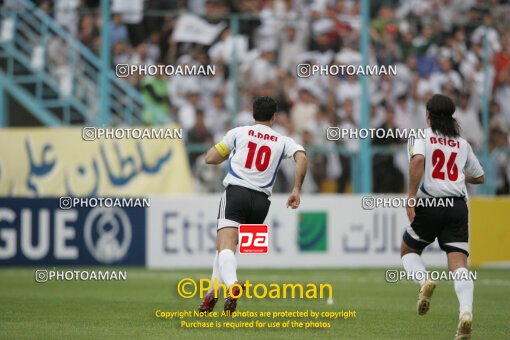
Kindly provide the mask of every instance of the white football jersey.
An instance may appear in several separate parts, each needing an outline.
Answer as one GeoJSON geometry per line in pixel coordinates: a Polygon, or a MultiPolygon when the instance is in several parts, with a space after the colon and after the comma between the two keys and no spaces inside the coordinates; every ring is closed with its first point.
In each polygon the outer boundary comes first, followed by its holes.
{"type": "Polygon", "coordinates": [[[467,193],[464,172],[475,178],[485,175],[483,169],[473,152],[471,147],[467,141],[461,137],[455,138],[445,137],[434,133],[430,127],[425,132],[425,139],[418,139],[410,138],[408,144],[408,149],[410,158],[418,154],[425,156],[425,167],[424,176],[416,197],[463,197],[467,199],[467,193]]]}
{"type": "Polygon", "coordinates": [[[303,147],[290,138],[280,134],[266,125],[258,124],[255,125],[238,127],[228,131],[223,140],[223,141],[230,151],[228,163],[228,173],[223,182],[223,186],[233,185],[237,185],[265,193],[271,195],[273,186],[282,160],[286,158],[292,158],[297,151],[304,151],[303,147]]]}

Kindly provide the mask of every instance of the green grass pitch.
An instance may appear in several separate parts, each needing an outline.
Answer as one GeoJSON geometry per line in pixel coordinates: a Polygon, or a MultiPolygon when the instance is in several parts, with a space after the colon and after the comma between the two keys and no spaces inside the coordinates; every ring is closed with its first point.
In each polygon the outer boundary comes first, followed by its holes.
{"type": "MultiPolygon", "coordinates": [[[[435,292],[429,314],[419,317],[415,310],[418,286],[409,282],[385,283],[383,269],[338,270],[239,270],[239,278],[253,282],[331,283],[334,289],[334,305],[329,305],[323,300],[255,300],[241,299],[238,306],[239,311],[276,311],[312,309],[316,311],[357,310],[357,318],[335,321],[330,329],[211,329],[182,329],[178,320],[157,319],[154,314],[157,309],[171,311],[195,309],[200,302],[198,298],[183,299],[178,296],[176,290],[177,282],[184,277],[209,278],[209,270],[174,271],[152,270],[127,268],[127,282],[71,282],[55,281],[37,284],[34,280],[34,269],[4,268],[0,269],[0,337],[4,339],[19,338],[123,338],[198,339],[308,339],[312,338],[331,339],[452,339],[456,330],[458,306],[452,282],[440,282],[435,292]]],[[[510,270],[479,270],[475,288],[473,339],[507,339],[510,331],[510,270]]],[[[221,310],[222,304],[220,300],[216,310],[221,310]]],[[[104,270],[113,268],[92,268],[104,270]]]]}

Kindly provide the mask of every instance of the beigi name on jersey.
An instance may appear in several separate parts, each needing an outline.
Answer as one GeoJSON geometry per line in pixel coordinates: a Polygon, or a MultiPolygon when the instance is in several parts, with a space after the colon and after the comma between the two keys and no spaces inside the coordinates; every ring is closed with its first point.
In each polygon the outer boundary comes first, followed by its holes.
{"type": "Polygon", "coordinates": [[[431,144],[439,144],[445,146],[460,148],[460,140],[450,139],[442,137],[431,136],[429,139],[431,144]]]}

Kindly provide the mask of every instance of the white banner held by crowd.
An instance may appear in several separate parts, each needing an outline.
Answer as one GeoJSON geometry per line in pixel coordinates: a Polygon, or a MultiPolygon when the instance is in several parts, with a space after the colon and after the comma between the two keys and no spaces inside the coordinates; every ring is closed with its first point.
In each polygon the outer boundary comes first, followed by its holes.
{"type": "Polygon", "coordinates": [[[224,23],[215,24],[210,24],[206,21],[195,15],[185,14],[180,16],[176,24],[176,26],[172,36],[175,41],[180,42],[193,42],[205,45],[210,45],[226,26],[224,23]]]}

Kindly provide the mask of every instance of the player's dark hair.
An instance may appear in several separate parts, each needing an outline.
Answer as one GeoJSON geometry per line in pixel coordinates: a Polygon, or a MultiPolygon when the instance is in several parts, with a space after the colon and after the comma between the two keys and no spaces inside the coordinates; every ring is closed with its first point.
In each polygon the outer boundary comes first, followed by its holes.
{"type": "Polygon", "coordinates": [[[261,122],[269,121],[272,119],[277,110],[277,105],[276,101],[272,98],[267,96],[262,96],[256,98],[253,103],[253,116],[256,121],[263,121],[261,122]]]}
{"type": "Polygon", "coordinates": [[[456,138],[460,136],[460,128],[457,121],[453,116],[456,108],[454,102],[447,96],[439,94],[435,94],[427,101],[426,108],[429,113],[430,121],[430,126],[433,131],[444,136],[456,138]]]}

